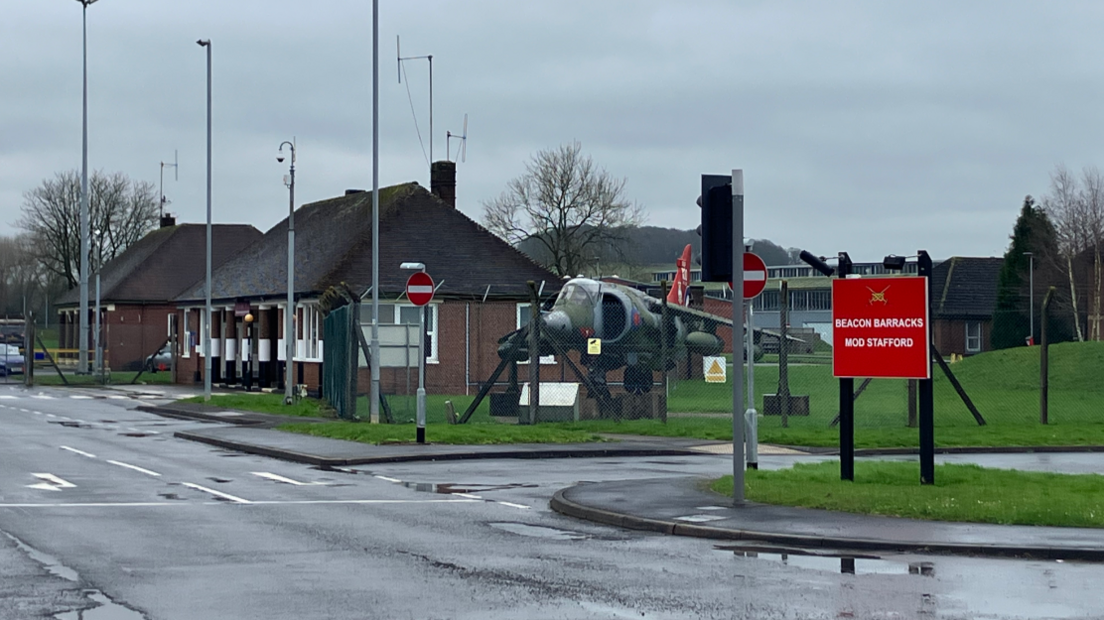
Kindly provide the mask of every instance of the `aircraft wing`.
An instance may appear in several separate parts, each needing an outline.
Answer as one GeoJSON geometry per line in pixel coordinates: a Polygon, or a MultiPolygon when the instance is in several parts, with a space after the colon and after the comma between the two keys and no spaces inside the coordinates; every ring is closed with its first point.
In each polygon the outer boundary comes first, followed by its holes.
{"type": "MultiPolygon", "coordinates": [[[[731,328],[733,324],[731,319],[696,309],[678,305],[668,304],[667,311],[671,316],[678,316],[685,322],[696,322],[700,321],[712,326],[721,325],[731,328]]],[[[763,333],[777,338],[781,335],[779,331],[771,329],[755,328],[756,332],[763,333]]],[[[787,340],[794,342],[804,342],[803,339],[787,334],[787,340]]]]}

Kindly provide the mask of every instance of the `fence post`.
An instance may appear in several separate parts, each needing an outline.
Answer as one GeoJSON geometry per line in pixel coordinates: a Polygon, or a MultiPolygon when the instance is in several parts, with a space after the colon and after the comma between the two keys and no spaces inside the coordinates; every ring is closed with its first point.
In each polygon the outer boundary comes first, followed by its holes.
{"type": "Polygon", "coordinates": [[[1049,423],[1048,400],[1049,383],[1048,370],[1049,362],[1047,325],[1048,321],[1048,310],[1050,301],[1056,287],[1050,287],[1047,292],[1042,303],[1041,309],[1040,342],[1040,423],[1045,425],[1049,423]]]}
{"type": "Polygon", "coordinates": [[[24,338],[24,385],[31,388],[34,384],[34,356],[35,327],[34,312],[32,311],[27,313],[25,317],[24,338]]]}
{"type": "Polygon", "coordinates": [[[667,298],[668,290],[668,284],[665,279],[661,281],[662,298],[661,299],[661,324],[660,328],[661,336],[661,365],[660,365],[664,395],[664,405],[661,410],[661,423],[667,424],[667,404],[666,400],[668,395],[667,371],[668,355],[668,303],[667,298]]]}
{"type": "Polygon", "coordinates": [[[910,428],[916,428],[918,424],[917,419],[917,395],[918,385],[916,379],[907,379],[907,396],[908,404],[907,409],[908,413],[907,426],[910,428]]]}
{"type": "MultiPolygon", "coordinates": [[[[779,302],[780,316],[780,328],[778,360],[779,375],[777,394],[777,399],[780,407],[781,425],[784,429],[788,427],[788,418],[790,411],[790,393],[788,379],[788,325],[789,317],[788,312],[789,298],[788,283],[785,279],[780,282],[780,298],[779,302]]],[[[733,331],[735,343],[735,321],[733,331]]],[[[735,344],[734,346],[734,363],[735,361],[735,344]]]]}
{"type": "MultiPolygon", "coordinates": [[[[540,374],[539,336],[540,316],[540,311],[538,295],[535,282],[530,280],[528,282],[531,302],[530,309],[529,340],[529,403],[528,420],[524,423],[533,424],[538,420],[540,374]]],[[[522,421],[519,415],[519,423],[522,421]]]]}

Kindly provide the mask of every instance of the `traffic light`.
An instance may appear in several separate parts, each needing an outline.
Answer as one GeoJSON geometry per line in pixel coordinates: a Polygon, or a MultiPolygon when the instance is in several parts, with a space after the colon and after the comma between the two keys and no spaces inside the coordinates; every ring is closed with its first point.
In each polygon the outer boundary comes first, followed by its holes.
{"type": "Polygon", "coordinates": [[[702,174],[702,191],[697,203],[701,208],[701,226],[697,229],[702,238],[701,264],[702,268],[702,281],[715,282],[730,282],[732,278],[732,252],[733,212],[731,176],[702,174]]]}

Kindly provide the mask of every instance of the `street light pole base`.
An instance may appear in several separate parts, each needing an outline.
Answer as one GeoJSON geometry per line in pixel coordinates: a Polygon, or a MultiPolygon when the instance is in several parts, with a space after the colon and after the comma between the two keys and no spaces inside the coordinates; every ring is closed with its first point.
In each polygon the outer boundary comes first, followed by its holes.
{"type": "Polygon", "coordinates": [[[425,427],[418,427],[416,430],[416,443],[421,444],[425,443],[425,427]]]}

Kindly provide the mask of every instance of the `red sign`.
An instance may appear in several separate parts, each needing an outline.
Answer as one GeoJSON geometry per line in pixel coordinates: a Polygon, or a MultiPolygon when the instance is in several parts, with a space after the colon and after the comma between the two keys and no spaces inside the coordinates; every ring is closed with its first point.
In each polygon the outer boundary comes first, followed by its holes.
{"type": "Polygon", "coordinates": [[[923,277],[876,278],[836,279],[832,281],[833,349],[833,369],[835,377],[930,379],[930,354],[928,280],[923,277]]]}
{"type": "Polygon", "coordinates": [[[758,255],[750,252],[745,252],[743,256],[743,297],[746,301],[752,299],[759,295],[765,289],[767,278],[767,271],[765,263],[758,255]]]}
{"type": "Polygon", "coordinates": [[[423,306],[429,303],[433,299],[434,285],[432,278],[426,272],[415,272],[409,278],[406,287],[406,294],[411,303],[417,306],[423,306]]]}

